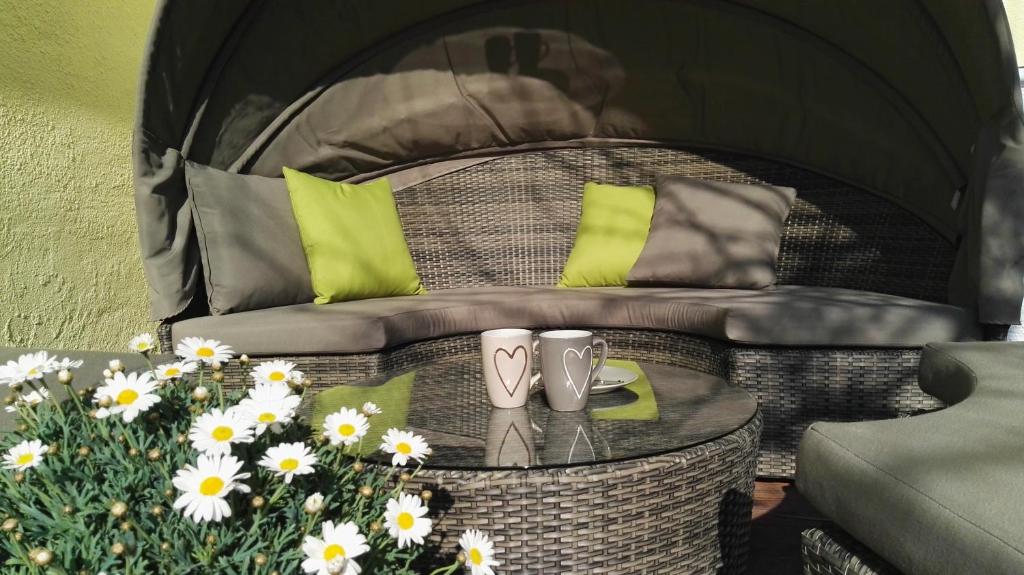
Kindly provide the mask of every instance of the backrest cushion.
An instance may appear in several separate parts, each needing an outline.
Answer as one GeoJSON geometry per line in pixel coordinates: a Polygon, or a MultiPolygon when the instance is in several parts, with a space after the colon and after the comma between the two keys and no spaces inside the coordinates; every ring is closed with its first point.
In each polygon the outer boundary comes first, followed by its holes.
{"type": "Polygon", "coordinates": [[[421,294],[425,292],[407,246],[388,180],[384,178],[361,184],[330,181],[284,167],[283,171],[310,274],[316,303],[320,304],[374,298],[421,294]]]}
{"type": "Polygon", "coordinates": [[[647,239],[655,204],[655,192],[651,186],[620,186],[587,182],[583,189],[582,211],[572,251],[569,256],[558,283],[559,287],[588,287],[625,286],[628,273],[639,257],[647,239]]]}
{"type": "Polygon", "coordinates": [[[314,296],[307,264],[286,187],[283,179],[230,173],[188,162],[186,166],[186,175],[199,244],[210,312],[214,315],[311,302],[314,296]]]}
{"type": "Polygon", "coordinates": [[[627,278],[631,285],[671,285],[699,287],[758,289],[770,286],[776,282],[775,266],[784,222],[796,197],[796,191],[790,187],[723,182],[679,176],[659,176],[656,183],[657,198],[647,242],[627,278]]]}

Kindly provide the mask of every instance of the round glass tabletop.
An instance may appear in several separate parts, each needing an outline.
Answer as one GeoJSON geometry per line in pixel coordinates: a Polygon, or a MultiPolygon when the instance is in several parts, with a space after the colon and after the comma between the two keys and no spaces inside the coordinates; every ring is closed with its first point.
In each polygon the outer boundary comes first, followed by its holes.
{"type": "MultiPolygon", "coordinates": [[[[423,467],[439,469],[514,469],[561,467],[627,460],[677,451],[718,438],[743,426],[756,414],[756,400],[745,391],[715,376],[675,366],[611,359],[607,364],[636,372],[637,380],[622,388],[600,395],[591,395],[587,408],[577,412],[557,412],[548,408],[543,390],[534,392],[524,408],[500,409],[490,406],[483,380],[481,362],[475,357],[438,361],[407,372],[391,374],[322,391],[315,397],[315,413],[326,414],[342,406],[359,407],[365,401],[374,401],[384,412],[372,417],[368,438],[377,438],[389,427],[405,428],[423,436],[434,451],[423,467]]],[[[367,461],[391,462],[381,453],[366,453],[367,461]]]]}

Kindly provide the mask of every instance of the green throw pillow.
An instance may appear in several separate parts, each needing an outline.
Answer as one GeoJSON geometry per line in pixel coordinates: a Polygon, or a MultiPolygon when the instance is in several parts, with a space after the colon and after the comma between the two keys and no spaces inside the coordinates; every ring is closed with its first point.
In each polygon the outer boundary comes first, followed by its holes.
{"type": "Polygon", "coordinates": [[[360,185],[330,181],[284,167],[284,175],[303,248],[311,274],[311,281],[317,304],[383,297],[421,294],[426,292],[418,276],[403,233],[389,182],[383,178],[360,185]]]}
{"type": "Polygon", "coordinates": [[[625,286],[628,273],[643,250],[649,230],[655,202],[655,192],[652,186],[618,186],[589,182],[584,185],[581,217],[573,248],[565,265],[558,286],[563,287],[582,287],[625,286]]]}

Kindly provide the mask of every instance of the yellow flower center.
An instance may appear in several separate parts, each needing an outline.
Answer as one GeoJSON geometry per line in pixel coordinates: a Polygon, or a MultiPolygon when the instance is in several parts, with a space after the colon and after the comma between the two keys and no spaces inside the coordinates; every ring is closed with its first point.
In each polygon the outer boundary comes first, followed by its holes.
{"type": "Polygon", "coordinates": [[[411,513],[405,512],[401,512],[397,517],[396,522],[400,529],[404,530],[408,530],[412,528],[414,524],[414,518],[411,513]]]}
{"type": "Polygon", "coordinates": [[[475,547],[470,549],[469,554],[469,558],[471,562],[475,565],[481,565],[483,561],[483,557],[481,552],[475,547]]]}
{"type": "Polygon", "coordinates": [[[298,460],[294,458],[286,458],[280,462],[280,469],[283,471],[289,472],[293,471],[298,468],[299,464],[298,460]]]}
{"type": "Polygon", "coordinates": [[[40,371],[36,368],[31,368],[28,372],[28,376],[31,378],[39,378],[41,375],[40,371]]]}
{"type": "Polygon", "coordinates": [[[181,374],[181,370],[177,368],[169,368],[165,371],[165,375],[169,377],[176,377],[181,374]]]}
{"type": "Polygon", "coordinates": [[[32,463],[35,457],[33,453],[24,453],[18,457],[16,461],[16,465],[23,466],[32,463]]]}
{"type": "Polygon", "coordinates": [[[333,544],[329,544],[324,550],[323,555],[325,560],[329,561],[337,557],[347,557],[344,549],[341,545],[333,544]]]}
{"type": "Polygon", "coordinates": [[[220,442],[229,441],[233,436],[233,431],[231,427],[227,426],[218,426],[212,431],[211,436],[216,440],[220,442]]]}
{"type": "Polygon", "coordinates": [[[196,350],[196,355],[200,357],[207,358],[213,357],[215,353],[213,349],[209,347],[201,347],[196,350]]]}
{"type": "Polygon", "coordinates": [[[396,444],[395,448],[397,452],[404,455],[408,455],[412,453],[412,448],[407,442],[401,442],[396,444]]]}
{"type": "Polygon", "coordinates": [[[214,496],[220,492],[224,486],[224,482],[220,477],[212,476],[203,480],[199,488],[200,493],[206,496],[214,496]]]}
{"type": "Polygon", "coordinates": [[[287,376],[283,372],[279,371],[273,371],[268,377],[269,380],[277,382],[285,380],[287,376]]]}
{"type": "Polygon", "coordinates": [[[356,431],[354,426],[348,423],[342,423],[338,428],[338,432],[341,436],[345,437],[353,435],[356,431]]]}
{"type": "Polygon", "coordinates": [[[139,342],[136,346],[138,350],[143,351],[147,349],[148,348],[148,344],[144,342],[139,342]]]}
{"type": "Polygon", "coordinates": [[[129,389],[125,389],[118,394],[116,400],[119,405],[131,405],[134,401],[138,399],[139,395],[135,390],[129,389]]]}
{"type": "Polygon", "coordinates": [[[266,412],[258,415],[258,421],[261,423],[271,423],[275,422],[277,418],[275,414],[270,412],[266,412]]]}

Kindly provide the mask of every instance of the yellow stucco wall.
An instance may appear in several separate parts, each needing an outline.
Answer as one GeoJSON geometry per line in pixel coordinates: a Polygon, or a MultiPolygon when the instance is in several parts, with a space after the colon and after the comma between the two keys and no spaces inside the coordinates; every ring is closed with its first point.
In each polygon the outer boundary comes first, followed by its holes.
{"type": "Polygon", "coordinates": [[[0,345],[120,349],[131,332],[154,327],[147,320],[146,288],[138,255],[131,182],[130,145],[139,70],[154,0],[0,0],[0,143],[0,345]]]}
{"type": "Polygon", "coordinates": [[[1011,31],[1011,35],[1014,41],[1014,45],[1016,57],[1019,66],[1024,65],[1024,0],[1004,0],[1004,5],[1007,15],[1011,31]]]}

